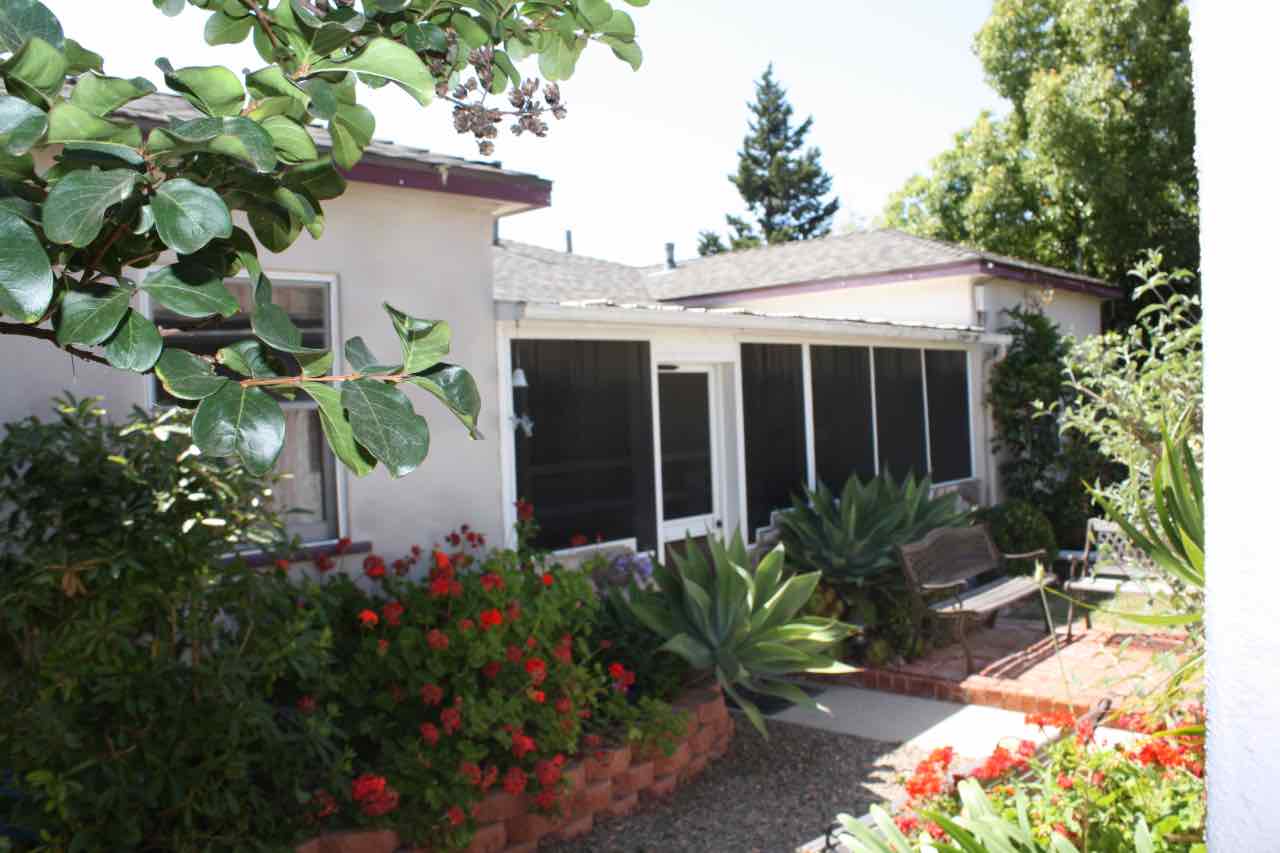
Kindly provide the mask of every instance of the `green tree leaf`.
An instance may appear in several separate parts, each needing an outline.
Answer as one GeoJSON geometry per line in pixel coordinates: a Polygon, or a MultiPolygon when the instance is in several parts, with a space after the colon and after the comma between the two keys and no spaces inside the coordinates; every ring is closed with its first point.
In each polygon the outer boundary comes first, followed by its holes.
{"type": "Polygon", "coordinates": [[[302,125],[290,118],[282,115],[265,118],[260,125],[270,136],[275,150],[280,160],[292,164],[315,160],[319,155],[315,144],[310,134],[302,125]]]}
{"type": "Polygon", "coordinates": [[[156,364],[156,374],[161,380],[163,386],[170,395],[185,400],[201,400],[215,393],[231,381],[223,377],[214,374],[212,365],[184,349],[166,348],[156,364]]]}
{"type": "Polygon", "coordinates": [[[597,31],[603,30],[613,16],[614,11],[607,0],[579,0],[578,6],[581,13],[597,31]]]}
{"type": "Polygon", "coordinates": [[[16,52],[30,39],[39,38],[58,48],[63,47],[64,39],[62,27],[55,15],[42,3],[37,0],[5,0],[0,5],[0,50],[16,52]]]}
{"type": "Polygon", "coordinates": [[[86,72],[79,77],[70,97],[71,102],[95,116],[104,117],[134,100],[155,92],[156,88],[150,81],[140,77],[129,79],[107,77],[91,72],[86,72]]]}
{"type": "Polygon", "coordinates": [[[206,115],[230,117],[238,115],[244,106],[245,92],[239,78],[227,68],[220,66],[192,67],[175,70],[167,60],[161,58],[156,64],[164,73],[166,82],[171,88],[180,93],[194,106],[206,115]]]}
{"type": "Polygon", "coordinates": [[[360,379],[342,383],[341,403],[347,411],[356,441],[387,467],[393,478],[403,477],[418,467],[427,456],[429,445],[429,430],[426,420],[415,413],[409,399],[396,388],[377,380],[360,379]]]}
{"type": "Polygon", "coordinates": [[[375,130],[375,119],[371,111],[358,105],[343,105],[339,107],[329,125],[330,132],[333,143],[333,156],[338,165],[348,170],[355,166],[372,140],[375,130]]]}
{"type": "Polygon", "coordinates": [[[245,9],[241,15],[229,15],[224,11],[218,11],[207,19],[203,33],[206,43],[210,45],[235,44],[244,41],[249,35],[253,27],[253,18],[245,9]]]}
{"type": "Polygon", "coordinates": [[[47,141],[51,143],[62,143],[84,141],[98,141],[116,143],[140,149],[142,142],[142,131],[135,125],[112,121],[96,115],[80,106],[69,101],[63,101],[54,105],[48,116],[49,125],[47,141]]]}
{"type": "Polygon", "coordinates": [[[45,102],[58,95],[63,87],[68,68],[67,60],[60,49],[38,37],[30,41],[12,57],[0,67],[0,72],[11,87],[25,87],[25,94],[33,92],[39,94],[45,102]]]}
{"type": "Polygon", "coordinates": [[[378,37],[371,40],[352,58],[341,61],[326,59],[319,61],[312,66],[313,73],[328,71],[352,71],[398,83],[423,105],[429,104],[434,94],[435,82],[425,64],[410,48],[384,37],[378,37]]]}
{"type": "Polygon", "coordinates": [[[104,61],[102,56],[81,46],[76,40],[67,37],[64,44],[64,52],[69,64],[68,73],[75,75],[88,71],[96,71],[102,74],[104,61]]]}
{"type": "Polygon", "coordinates": [[[177,263],[153,271],[147,275],[139,287],[163,306],[185,317],[203,318],[215,315],[231,317],[241,309],[234,295],[225,287],[222,277],[215,271],[195,261],[183,260],[177,263]]]}
{"type": "Polygon", "coordinates": [[[342,406],[340,391],[326,384],[309,382],[300,384],[300,389],[317,403],[322,428],[327,439],[336,456],[357,476],[364,476],[373,470],[376,465],[376,459],[356,443],[352,427],[342,406]]]}
{"type": "Polygon", "coordinates": [[[164,243],[181,254],[191,254],[202,248],[213,238],[230,238],[232,231],[232,221],[225,203],[214,191],[182,178],[165,181],[156,190],[152,205],[158,231],[164,243]]]}
{"type": "Polygon", "coordinates": [[[451,342],[451,330],[448,324],[442,321],[426,320],[410,316],[384,302],[383,307],[391,318],[394,329],[401,342],[404,372],[419,373],[437,365],[449,351],[451,342]]]}
{"type": "Polygon", "coordinates": [[[259,340],[246,339],[219,349],[216,355],[216,362],[241,375],[252,378],[269,378],[281,376],[280,372],[273,363],[269,353],[259,340]]]}
{"type": "Polygon", "coordinates": [[[42,243],[29,224],[16,214],[5,208],[0,208],[0,312],[24,323],[33,323],[40,319],[48,308],[53,296],[54,284],[52,269],[42,243]]]}
{"type": "Polygon", "coordinates": [[[108,339],[116,330],[129,307],[130,300],[134,292],[132,288],[120,287],[96,286],[97,287],[68,289],[61,300],[55,325],[57,343],[61,346],[72,344],[97,345],[108,339]]]}
{"type": "Polygon", "coordinates": [[[406,381],[433,394],[457,417],[473,439],[484,439],[476,426],[481,407],[481,398],[477,384],[471,374],[464,368],[449,364],[438,364],[423,373],[410,377],[406,381]]]}
{"type": "Polygon", "coordinates": [[[348,340],[345,346],[345,356],[347,361],[355,371],[367,374],[400,372],[400,367],[396,365],[390,365],[379,362],[362,338],[357,336],[348,340]]]}
{"type": "Polygon", "coordinates": [[[131,196],[141,176],[137,172],[123,169],[104,171],[94,168],[87,170],[78,170],[62,178],[51,191],[44,205],[43,219],[46,236],[53,242],[82,248],[92,243],[102,229],[106,212],[111,206],[121,203],[131,196]]]}
{"type": "Polygon", "coordinates": [[[0,144],[9,155],[17,156],[27,153],[43,136],[48,126],[48,118],[45,112],[22,99],[0,94],[0,144]]]}
{"type": "Polygon", "coordinates": [[[105,354],[112,366],[118,369],[142,373],[148,371],[155,365],[163,347],[163,340],[154,323],[135,310],[130,309],[114,335],[106,341],[105,354]]]}
{"type": "Polygon", "coordinates": [[[279,404],[262,389],[254,387],[246,388],[235,382],[227,382],[215,393],[200,402],[192,424],[192,437],[202,452],[214,457],[238,456],[248,471],[256,475],[265,474],[272,468],[283,447],[285,436],[285,418],[279,404]]]}
{"type": "Polygon", "coordinates": [[[302,334],[282,307],[274,304],[258,304],[252,315],[252,330],[267,345],[283,352],[299,354],[317,354],[325,352],[325,348],[308,347],[302,344],[302,334]]]}

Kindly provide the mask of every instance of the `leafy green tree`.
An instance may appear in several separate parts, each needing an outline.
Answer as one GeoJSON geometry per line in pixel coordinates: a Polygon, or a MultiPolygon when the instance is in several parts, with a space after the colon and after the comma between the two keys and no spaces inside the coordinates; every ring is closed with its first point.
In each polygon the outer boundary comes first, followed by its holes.
{"type": "MultiPolygon", "coordinates": [[[[832,179],[821,166],[821,151],[815,147],[805,148],[805,141],[814,121],[811,116],[797,126],[792,125],[793,108],[787,99],[786,90],[774,79],[772,63],[756,84],[756,101],[750,105],[749,133],[744,139],[737,174],[728,177],[738,190],[754,221],[731,215],[725,218],[732,231],[729,247],[735,250],[826,236],[830,232],[832,219],[839,208],[839,199],[825,200],[831,190],[832,179]]],[[[704,231],[699,236],[699,254],[706,255],[725,251],[724,242],[714,232],[704,231]]]]}
{"type": "Polygon", "coordinates": [[[192,429],[196,444],[211,457],[238,457],[252,473],[271,469],[286,438],[280,394],[305,394],[318,402],[326,435],[338,458],[360,476],[380,462],[397,478],[415,469],[428,453],[429,431],[402,388],[414,386],[436,397],[476,436],[480,397],[472,375],[447,361],[452,331],[446,322],[415,317],[385,306],[403,351],[392,361],[380,359],[358,337],[345,342],[350,372],[335,376],[333,352],[303,345],[301,332],[272,300],[272,286],[259,261],[257,245],[280,253],[305,231],[317,239],[325,229],[322,202],[340,197],[347,186],[341,172],[355,166],[374,137],[375,116],[357,101],[361,83],[374,88],[394,84],[422,107],[439,98],[452,104],[455,128],[474,137],[487,155],[502,124],[540,136],[547,132],[545,116],[566,114],[556,82],[569,77],[587,43],[601,42],[635,68],[642,62],[631,17],[605,0],[363,0],[240,0],[152,0],[157,9],[176,16],[189,4],[208,13],[204,37],[212,45],[251,41],[265,65],[242,76],[224,67],[178,67],[159,59],[166,84],[203,115],[149,130],[115,115],[120,108],[156,90],[149,80],[108,77],[101,58],[65,35],[60,21],[38,0],[0,0],[0,315],[0,333],[45,340],[78,358],[159,377],[170,394],[196,407],[192,429]],[[131,305],[141,292],[180,315],[224,323],[242,310],[223,279],[244,274],[253,284],[252,335],[207,359],[168,342],[161,329],[131,305]],[[324,123],[332,140],[331,151],[319,151],[307,127],[324,123]],[[532,56],[545,82],[523,78],[515,63],[532,56]],[[125,274],[129,267],[152,268],[137,286],[125,274]],[[253,235],[233,223],[233,211],[242,211],[253,235]],[[506,95],[501,110],[486,98],[506,95]],[[156,266],[170,250],[177,260],[156,266]]]}
{"type": "Polygon", "coordinates": [[[1198,187],[1194,161],[1194,124],[1188,12],[1181,0],[997,0],[990,17],[976,37],[975,48],[993,88],[1012,103],[1012,111],[1001,119],[984,112],[971,127],[957,135],[955,145],[934,159],[930,174],[914,176],[887,201],[884,223],[919,234],[1022,257],[1122,283],[1145,249],[1160,245],[1171,265],[1195,269],[1198,265],[1198,187]]]}

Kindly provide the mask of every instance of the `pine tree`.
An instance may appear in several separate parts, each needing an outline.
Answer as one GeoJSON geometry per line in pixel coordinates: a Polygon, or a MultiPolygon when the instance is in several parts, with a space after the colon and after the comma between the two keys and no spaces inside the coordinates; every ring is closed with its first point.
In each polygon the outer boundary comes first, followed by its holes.
{"type": "MultiPolygon", "coordinates": [[[[793,108],[788,101],[786,90],[773,78],[773,67],[771,63],[756,85],[756,101],[750,105],[749,132],[743,142],[737,174],[728,176],[743,199],[754,222],[732,215],[725,217],[731,229],[730,247],[736,249],[822,237],[830,233],[832,218],[839,208],[839,199],[825,200],[831,189],[832,180],[822,167],[820,150],[812,147],[804,149],[805,141],[814,121],[811,116],[797,126],[792,125],[793,108]]],[[[702,232],[699,242],[699,254],[715,254],[725,250],[723,239],[709,239],[710,232],[702,232]]]]}

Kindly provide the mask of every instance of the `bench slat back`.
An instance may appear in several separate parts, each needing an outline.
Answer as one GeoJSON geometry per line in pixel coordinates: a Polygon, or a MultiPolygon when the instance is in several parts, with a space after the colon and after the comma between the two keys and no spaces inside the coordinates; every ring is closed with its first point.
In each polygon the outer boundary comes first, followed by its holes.
{"type": "Polygon", "coordinates": [[[922,585],[931,584],[958,583],[1002,566],[1001,555],[995,546],[985,525],[965,528],[940,528],[932,531],[919,541],[905,545],[899,549],[905,574],[909,583],[918,588],[922,585]]]}
{"type": "Polygon", "coordinates": [[[1152,559],[1134,545],[1117,523],[1100,518],[1090,518],[1088,522],[1085,552],[1085,563],[1091,575],[1103,577],[1122,577],[1136,579],[1145,579],[1161,575],[1159,567],[1152,559]]]}

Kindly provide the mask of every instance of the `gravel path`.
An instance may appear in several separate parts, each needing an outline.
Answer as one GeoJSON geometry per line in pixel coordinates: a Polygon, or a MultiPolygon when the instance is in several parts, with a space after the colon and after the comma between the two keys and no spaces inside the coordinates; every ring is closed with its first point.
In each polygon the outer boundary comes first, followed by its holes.
{"type": "Polygon", "coordinates": [[[672,799],[644,802],[630,817],[596,821],[594,832],[571,842],[542,846],[539,853],[791,853],[798,846],[820,835],[828,823],[841,811],[859,815],[872,804],[890,798],[900,774],[909,774],[923,756],[920,751],[891,744],[770,721],[767,742],[740,716],[729,753],[711,766],[696,780],[679,788],[672,799]]]}

